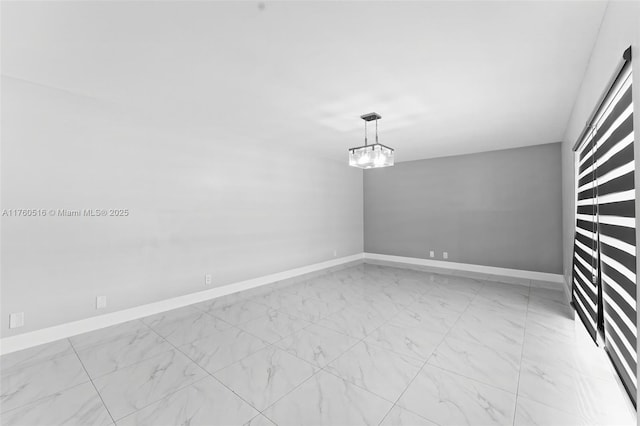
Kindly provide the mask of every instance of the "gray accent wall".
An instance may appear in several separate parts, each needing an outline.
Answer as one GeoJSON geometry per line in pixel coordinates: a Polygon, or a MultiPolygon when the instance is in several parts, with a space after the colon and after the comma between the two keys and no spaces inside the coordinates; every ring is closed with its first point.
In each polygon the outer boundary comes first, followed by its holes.
{"type": "Polygon", "coordinates": [[[448,261],[506,268],[552,273],[562,273],[562,200],[561,143],[548,144],[475,154],[405,162],[390,168],[366,170],[364,174],[364,247],[366,252],[428,259],[431,250],[435,251],[435,260],[443,260],[443,252],[448,252],[448,261]]]}

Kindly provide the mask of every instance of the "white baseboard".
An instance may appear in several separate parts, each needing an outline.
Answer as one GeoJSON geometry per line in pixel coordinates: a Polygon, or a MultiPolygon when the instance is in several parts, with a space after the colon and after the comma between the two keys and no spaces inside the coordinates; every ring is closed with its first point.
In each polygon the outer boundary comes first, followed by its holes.
{"type": "Polygon", "coordinates": [[[0,339],[0,355],[6,354],[103,328],[201,302],[256,288],[318,271],[361,260],[365,257],[362,253],[344,257],[247,280],[199,292],[189,294],[98,316],[88,318],[0,339]]]}
{"type": "Polygon", "coordinates": [[[459,263],[370,253],[361,253],[331,260],[260,277],[152,303],[42,329],[0,339],[0,355],[6,354],[103,328],[201,302],[222,297],[272,284],[307,274],[362,260],[370,260],[470,272],[518,279],[517,284],[534,285],[532,281],[542,281],[561,284],[566,290],[563,275],[459,263]]]}
{"type": "Polygon", "coordinates": [[[536,285],[531,281],[540,281],[560,284],[564,286],[564,277],[560,274],[556,274],[532,271],[503,268],[479,265],[460,263],[436,260],[398,256],[370,253],[364,253],[365,262],[368,259],[382,261],[446,269],[471,272],[490,275],[518,278],[523,281],[517,284],[536,285]]]}
{"type": "Polygon", "coordinates": [[[572,300],[572,296],[571,291],[572,293],[571,286],[572,288],[571,283],[566,281],[566,279],[563,274],[563,281],[562,285],[563,289],[563,295],[564,293],[566,303],[570,305],[572,300]]]}

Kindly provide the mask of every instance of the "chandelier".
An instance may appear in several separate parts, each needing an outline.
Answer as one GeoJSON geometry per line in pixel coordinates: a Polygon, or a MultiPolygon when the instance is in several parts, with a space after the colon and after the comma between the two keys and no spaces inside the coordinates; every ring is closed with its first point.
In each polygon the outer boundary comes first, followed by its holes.
{"type": "Polygon", "coordinates": [[[360,116],[365,122],[365,146],[349,148],[349,165],[355,167],[365,169],[394,166],[394,149],[378,143],[378,137],[377,124],[378,120],[382,118],[379,114],[373,112],[360,116]],[[367,133],[367,122],[375,120],[375,143],[368,146],[367,133]]]}

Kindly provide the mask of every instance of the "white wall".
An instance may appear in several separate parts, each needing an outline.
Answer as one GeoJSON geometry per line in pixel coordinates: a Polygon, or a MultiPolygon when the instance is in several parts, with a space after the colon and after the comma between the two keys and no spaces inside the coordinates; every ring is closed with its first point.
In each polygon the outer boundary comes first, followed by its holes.
{"type": "MultiPolygon", "coordinates": [[[[564,273],[566,282],[571,283],[573,240],[575,230],[574,213],[575,206],[574,193],[574,160],[572,148],[583,129],[589,116],[609,81],[626,48],[632,45],[633,87],[635,142],[635,162],[640,165],[640,147],[637,143],[640,139],[640,91],[640,1],[610,1],[608,5],[590,61],[563,140],[562,158],[563,164],[563,223],[564,273]]],[[[640,173],[635,172],[636,188],[640,188],[640,173]]],[[[636,217],[640,211],[640,200],[636,199],[636,217]]],[[[638,226],[636,240],[640,242],[640,234],[638,226]]],[[[639,259],[638,269],[640,272],[640,257],[639,259]]]]}
{"type": "Polygon", "coordinates": [[[154,131],[153,119],[100,100],[3,76],[2,81],[2,208],[82,209],[89,208],[129,208],[129,217],[2,217],[1,333],[4,337],[206,289],[203,274],[211,273],[216,286],[332,259],[336,249],[338,258],[363,251],[362,171],[348,167],[345,162],[326,159],[254,140],[245,140],[239,135],[220,135],[215,139],[201,139],[188,130],[154,131]],[[25,312],[25,327],[9,330],[7,318],[10,312],[25,312]],[[95,296],[107,295],[108,309],[95,311],[95,296]]]}

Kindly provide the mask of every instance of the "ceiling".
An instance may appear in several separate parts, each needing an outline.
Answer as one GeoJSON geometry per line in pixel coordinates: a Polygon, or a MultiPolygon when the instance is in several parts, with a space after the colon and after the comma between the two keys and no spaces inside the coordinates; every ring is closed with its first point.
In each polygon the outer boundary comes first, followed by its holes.
{"type": "Polygon", "coordinates": [[[536,2],[301,2],[132,2],[2,2],[2,76],[98,100],[146,126],[212,143],[239,143],[248,140],[294,147],[345,160],[347,148],[363,143],[363,123],[359,115],[373,111],[380,113],[380,142],[396,148],[396,161],[403,161],[556,142],[562,139],[607,3],[595,1],[536,2]]]}

